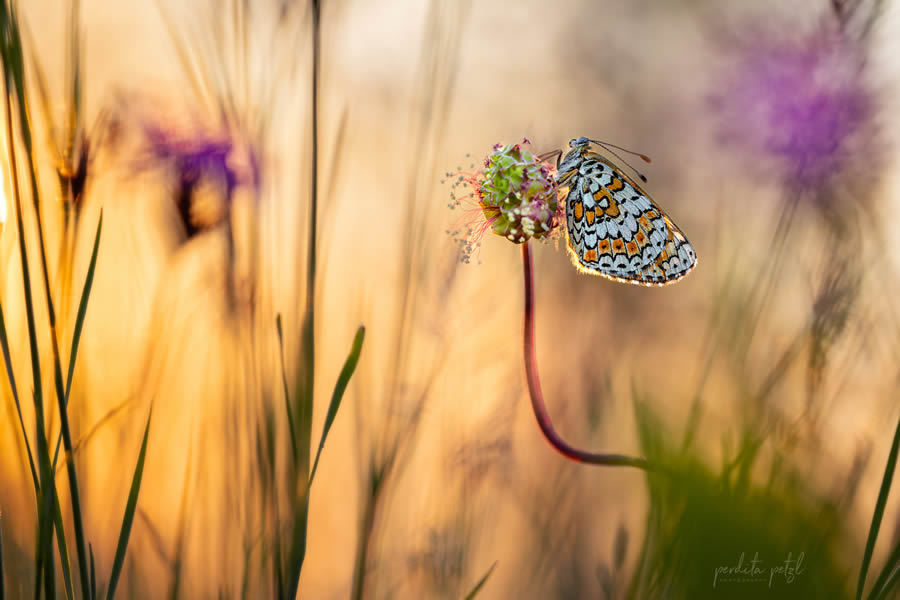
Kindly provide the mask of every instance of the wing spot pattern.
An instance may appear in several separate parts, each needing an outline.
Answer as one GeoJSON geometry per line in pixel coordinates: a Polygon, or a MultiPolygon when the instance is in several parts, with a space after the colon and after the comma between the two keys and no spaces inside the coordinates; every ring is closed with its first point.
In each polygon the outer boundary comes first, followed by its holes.
{"type": "Polygon", "coordinates": [[[568,252],[575,265],[580,271],[624,282],[649,285],[662,285],[680,279],[696,265],[696,253],[681,231],[632,179],[620,172],[602,156],[591,152],[585,147],[575,147],[565,158],[558,178],[568,184],[569,201],[565,203],[568,229],[568,252]]]}

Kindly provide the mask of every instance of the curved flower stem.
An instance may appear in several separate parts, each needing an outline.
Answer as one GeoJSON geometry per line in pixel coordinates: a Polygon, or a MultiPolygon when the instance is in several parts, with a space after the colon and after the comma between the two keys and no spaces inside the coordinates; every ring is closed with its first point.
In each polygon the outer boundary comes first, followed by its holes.
{"type": "Polygon", "coordinates": [[[538,423],[544,436],[555,449],[568,458],[577,462],[597,465],[616,466],[628,466],[646,470],[653,470],[647,459],[615,454],[599,454],[587,452],[573,447],[563,440],[553,427],[544,402],[540,385],[535,354],[534,327],[534,288],[532,258],[529,242],[525,241],[522,245],[522,252],[525,288],[524,335],[524,358],[527,381],[533,409],[538,423]]]}

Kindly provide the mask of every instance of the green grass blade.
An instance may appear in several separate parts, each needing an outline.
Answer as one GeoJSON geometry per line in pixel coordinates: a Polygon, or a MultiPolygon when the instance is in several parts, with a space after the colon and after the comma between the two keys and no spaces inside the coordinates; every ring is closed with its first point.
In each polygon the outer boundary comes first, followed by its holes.
{"type": "MultiPolygon", "coordinates": [[[[12,107],[17,99],[21,110],[23,94],[22,78],[23,68],[20,42],[13,7],[6,2],[1,2],[0,10],[0,50],[2,54],[5,130],[8,141],[8,152],[10,179],[15,205],[16,225],[22,269],[22,278],[31,360],[33,398],[35,411],[36,451],[38,461],[41,490],[37,499],[38,522],[37,526],[38,540],[35,550],[35,596],[39,596],[42,580],[47,582],[50,578],[42,578],[42,569],[51,568],[52,563],[48,558],[49,539],[52,527],[52,495],[46,492],[54,487],[44,420],[42,380],[39,349],[26,239],[23,218],[23,205],[18,176],[17,145],[13,134],[12,107]]],[[[20,137],[30,153],[30,128],[26,119],[19,131],[20,137]]]]}
{"type": "Polygon", "coordinates": [[[66,596],[68,600],[73,600],[74,594],[72,584],[70,563],[66,541],[64,527],[58,494],[56,487],[53,487],[54,497],[54,519],[58,550],[60,555],[60,560],[63,573],[66,596]]]}
{"type": "MultiPolygon", "coordinates": [[[[49,470],[49,452],[46,438],[42,427],[37,427],[39,442],[42,446],[39,450],[39,458],[41,469],[41,477],[42,487],[39,497],[37,539],[35,560],[36,568],[35,593],[39,593],[42,570],[49,568],[52,552],[50,540],[53,528],[53,503],[55,495],[55,482],[51,473],[45,473],[45,468],[49,470]]],[[[35,393],[35,405],[38,406],[38,399],[35,393]]]]}
{"type": "MultiPolygon", "coordinates": [[[[6,135],[10,142],[8,146],[10,179],[14,198],[16,222],[22,271],[22,278],[30,347],[35,417],[37,454],[41,482],[51,472],[43,427],[42,382],[31,279],[23,219],[23,205],[19,187],[16,144],[13,138],[12,105],[16,97],[15,92],[9,85],[14,82],[17,66],[13,40],[14,26],[11,6],[4,2],[0,6],[0,28],[3,38],[0,48],[3,60],[4,109],[5,117],[6,135]]],[[[40,507],[44,503],[39,499],[39,514],[42,514],[40,507]]],[[[17,68],[21,71],[21,63],[17,68]]]]}
{"type": "Polygon", "coordinates": [[[885,580],[884,586],[874,598],[874,600],[886,600],[892,597],[889,595],[895,590],[900,582],[900,564],[895,564],[895,568],[890,572],[885,580]]]}
{"type": "Polygon", "coordinates": [[[116,586],[124,564],[128,541],[135,514],[144,466],[146,453],[149,430],[152,414],[152,407],[151,413],[148,417],[139,456],[133,477],[114,560],[107,591],[107,600],[113,600],[116,586]]]}
{"type": "Polygon", "coordinates": [[[51,544],[45,558],[45,564],[44,573],[45,587],[46,593],[44,598],[56,600],[56,590],[55,567],[54,555],[53,553],[52,546],[51,544]]]}
{"type": "Polygon", "coordinates": [[[881,487],[877,500],[869,532],[860,572],[856,596],[857,600],[862,598],[866,577],[870,564],[892,482],[900,446],[900,420],[899,418],[885,469],[881,487]]]}
{"type": "Polygon", "coordinates": [[[497,565],[497,561],[495,561],[488,570],[481,578],[470,592],[465,597],[466,600],[472,600],[477,594],[485,584],[497,565]]]}
{"type": "Polygon", "coordinates": [[[307,219],[308,226],[305,307],[301,330],[300,370],[298,368],[294,418],[297,422],[298,456],[295,467],[298,482],[306,485],[296,485],[293,513],[292,539],[288,562],[286,594],[288,598],[296,598],[302,568],[305,560],[309,505],[309,474],[312,413],[315,385],[315,326],[317,246],[318,182],[318,100],[320,33],[320,0],[311,0],[310,7],[312,63],[311,68],[311,149],[309,211],[307,219]]]}
{"type": "Polygon", "coordinates": [[[38,570],[37,586],[35,592],[37,597],[41,583],[41,573],[43,578],[45,593],[45,598],[56,598],[56,591],[54,557],[51,538],[54,525],[52,521],[53,504],[56,498],[55,486],[51,483],[45,490],[39,521],[37,551],[38,562],[41,566],[38,570]],[[45,493],[51,489],[53,493],[45,493]]]}
{"type": "Polygon", "coordinates": [[[365,327],[361,324],[357,331],[350,351],[336,383],[332,398],[325,421],[309,480],[309,484],[311,487],[318,465],[320,456],[330,429],[333,423],[340,405],[347,386],[356,368],[361,352],[365,335],[365,327]]]}
{"type": "MultiPolygon", "coordinates": [[[[101,210],[90,261],[80,300],[74,328],[68,366],[67,377],[64,394],[64,403],[67,407],[78,349],[93,281],[96,266],[103,219],[103,214],[101,210]]],[[[55,474],[57,465],[63,432],[58,433],[52,464],[52,469],[55,474]]],[[[74,461],[74,456],[70,458],[74,461]]]]}
{"type": "MultiPolygon", "coordinates": [[[[51,345],[53,357],[54,379],[60,416],[60,425],[66,450],[71,455],[71,435],[65,403],[65,397],[56,331],[56,320],[53,299],[50,289],[50,279],[40,206],[40,196],[33,144],[29,103],[26,91],[23,50],[17,14],[14,3],[7,14],[5,35],[4,64],[7,80],[11,78],[14,84],[20,125],[19,134],[26,153],[29,179],[37,233],[37,245],[40,252],[41,272],[48,316],[51,345]]],[[[70,495],[81,586],[83,596],[88,595],[87,555],[76,468],[74,462],[69,459],[67,467],[70,495]]],[[[54,486],[42,476],[46,470],[48,478],[52,476],[52,468],[49,463],[49,450],[39,447],[38,451],[42,474],[41,480],[46,492],[54,486]],[[47,458],[41,456],[46,451],[47,458]]],[[[19,192],[15,183],[15,194],[17,198],[18,218],[21,222],[21,202],[19,192]]],[[[15,173],[13,154],[14,144],[9,144],[11,172],[15,173]]],[[[43,417],[38,415],[39,436],[43,437],[43,417]]],[[[52,546],[47,558],[51,562],[44,566],[52,568],[52,546]]],[[[20,225],[20,245],[24,246],[24,234],[20,225]]],[[[7,123],[11,120],[7,101],[7,123]]],[[[53,572],[45,571],[48,577],[53,577],[53,572]]],[[[35,396],[40,401],[41,393],[35,396]]],[[[45,534],[51,534],[48,528],[45,534]]],[[[7,128],[12,132],[12,125],[7,128]]],[[[47,583],[53,582],[48,578],[47,583]]]]}
{"type": "Polygon", "coordinates": [[[871,589],[868,598],[874,600],[885,597],[889,591],[891,578],[896,579],[900,572],[900,541],[899,539],[887,560],[879,576],[876,580],[871,589]]]}
{"type": "Polygon", "coordinates": [[[287,413],[290,434],[293,452],[292,457],[296,463],[298,449],[294,424],[294,420],[290,406],[290,398],[287,379],[284,354],[283,333],[282,322],[280,312],[276,317],[276,327],[278,336],[283,387],[285,404],[285,409],[287,413]]]}
{"type": "Polygon", "coordinates": [[[103,222],[103,211],[101,209],[94,241],[91,258],[82,291],[75,323],[71,345],[65,391],[65,395],[66,403],[68,403],[69,395],[82,331],[89,299],[94,277],[103,222]]]}
{"type": "Polygon", "coordinates": [[[11,362],[7,333],[2,308],[0,304],[0,347],[2,351],[7,374],[11,389],[29,461],[35,492],[39,491],[40,486],[31,448],[23,418],[13,370],[11,362]]]}

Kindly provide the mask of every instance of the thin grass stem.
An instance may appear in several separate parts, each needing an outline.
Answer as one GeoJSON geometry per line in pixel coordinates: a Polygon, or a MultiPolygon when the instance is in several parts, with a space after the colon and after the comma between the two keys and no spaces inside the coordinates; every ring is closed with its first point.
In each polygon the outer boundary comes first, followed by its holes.
{"type": "Polygon", "coordinates": [[[308,237],[305,310],[301,334],[301,352],[302,368],[299,374],[302,379],[297,391],[297,405],[295,415],[297,419],[298,461],[295,467],[295,508],[293,532],[289,561],[287,595],[290,599],[296,596],[306,551],[309,502],[309,485],[308,480],[310,468],[312,409],[314,394],[316,272],[318,181],[318,99],[320,44],[320,0],[311,0],[312,54],[311,97],[311,168],[310,207],[308,237]]]}

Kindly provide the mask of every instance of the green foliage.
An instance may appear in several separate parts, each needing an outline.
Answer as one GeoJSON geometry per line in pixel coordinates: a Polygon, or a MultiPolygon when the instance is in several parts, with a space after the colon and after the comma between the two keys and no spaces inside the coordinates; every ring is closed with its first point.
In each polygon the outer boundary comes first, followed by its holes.
{"type": "Polygon", "coordinates": [[[662,468],[648,473],[649,507],[646,519],[646,535],[638,565],[629,590],[629,598],[637,599],[663,597],[673,599],[727,598],[731,599],[786,598],[846,599],[849,595],[849,576],[840,547],[845,534],[842,515],[833,504],[816,496],[799,482],[803,479],[772,469],[764,486],[755,481],[763,467],[759,457],[762,441],[748,431],[735,456],[727,457],[723,468],[718,473],[706,465],[704,460],[689,450],[683,450],[668,442],[663,428],[645,404],[636,403],[641,444],[648,460],[662,468]]]}

